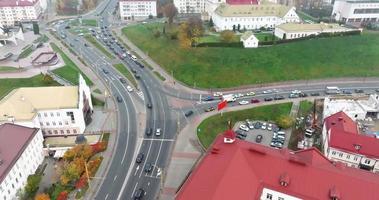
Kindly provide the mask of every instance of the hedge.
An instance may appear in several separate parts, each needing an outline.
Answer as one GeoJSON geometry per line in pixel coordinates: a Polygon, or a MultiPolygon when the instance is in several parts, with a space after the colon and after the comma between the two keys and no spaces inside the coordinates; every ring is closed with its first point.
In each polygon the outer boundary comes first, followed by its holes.
{"type": "Polygon", "coordinates": [[[229,43],[223,42],[203,42],[205,43],[200,43],[195,46],[196,45],[192,45],[192,47],[232,47],[243,48],[243,43],[241,42],[233,42],[229,43]]]}

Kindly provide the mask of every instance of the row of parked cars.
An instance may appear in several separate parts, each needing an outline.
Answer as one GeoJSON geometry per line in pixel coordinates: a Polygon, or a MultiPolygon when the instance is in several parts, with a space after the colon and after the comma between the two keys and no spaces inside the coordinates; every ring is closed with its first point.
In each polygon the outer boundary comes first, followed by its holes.
{"type": "Polygon", "coordinates": [[[279,132],[274,132],[270,145],[271,147],[278,148],[283,148],[283,147],[285,140],[286,136],[284,131],[277,131],[279,132]]]}

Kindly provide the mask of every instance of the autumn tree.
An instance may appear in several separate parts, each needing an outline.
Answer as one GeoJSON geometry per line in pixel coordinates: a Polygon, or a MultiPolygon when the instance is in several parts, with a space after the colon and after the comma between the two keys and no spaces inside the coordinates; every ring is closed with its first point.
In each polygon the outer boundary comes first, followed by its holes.
{"type": "Polygon", "coordinates": [[[50,198],[48,194],[42,193],[41,194],[37,194],[34,199],[35,200],[50,200],[50,198]]]}
{"type": "Polygon", "coordinates": [[[188,48],[192,46],[193,45],[197,45],[201,36],[203,35],[204,31],[204,27],[203,27],[201,19],[193,17],[194,18],[189,18],[188,21],[182,23],[179,28],[178,38],[180,43],[180,46],[184,48],[188,48]]]}
{"type": "Polygon", "coordinates": [[[27,185],[25,187],[25,192],[27,197],[32,197],[37,191],[39,187],[39,184],[42,178],[40,175],[29,175],[27,179],[27,185]]]}
{"type": "Polygon", "coordinates": [[[164,15],[168,18],[168,22],[170,26],[173,22],[174,17],[176,16],[178,12],[177,9],[173,3],[169,3],[167,4],[163,7],[163,11],[164,15]]]}
{"type": "Polygon", "coordinates": [[[277,120],[276,120],[279,127],[284,128],[282,129],[286,129],[292,127],[293,123],[294,123],[294,119],[291,117],[286,115],[283,115],[279,116],[277,120]]]}
{"type": "Polygon", "coordinates": [[[222,31],[220,35],[220,38],[222,42],[230,43],[230,42],[234,41],[235,37],[235,33],[234,32],[229,30],[224,30],[226,31],[222,31]]]}
{"type": "Polygon", "coordinates": [[[68,198],[68,192],[67,191],[64,191],[60,192],[57,198],[57,200],[67,200],[68,198]]]}

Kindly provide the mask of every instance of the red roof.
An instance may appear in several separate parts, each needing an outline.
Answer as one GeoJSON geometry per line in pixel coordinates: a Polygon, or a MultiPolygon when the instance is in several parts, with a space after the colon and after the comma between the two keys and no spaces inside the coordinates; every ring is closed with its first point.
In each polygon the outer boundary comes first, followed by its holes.
{"type": "Polygon", "coordinates": [[[227,0],[226,3],[232,5],[243,5],[254,4],[258,4],[258,0],[227,0]]]}
{"type": "Polygon", "coordinates": [[[370,157],[379,158],[379,139],[362,134],[360,134],[356,124],[348,115],[341,111],[330,116],[325,119],[325,124],[328,131],[330,130],[329,141],[329,146],[335,148],[358,154],[363,155],[370,157]]]}
{"type": "Polygon", "coordinates": [[[176,196],[176,200],[192,200],[196,199],[219,200],[225,200],[236,199],[240,200],[251,199],[259,199],[262,194],[262,190],[265,188],[300,198],[309,200],[316,199],[329,199],[333,195],[338,195],[342,199],[346,200],[367,199],[376,199],[379,189],[379,175],[338,164],[334,164],[325,157],[315,148],[294,152],[285,149],[279,150],[252,143],[237,139],[233,144],[227,144],[223,142],[223,135],[219,135],[216,139],[214,143],[200,163],[193,171],[176,196]]]}
{"type": "Polygon", "coordinates": [[[31,6],[35,5],[36,2],[38,2],[38,0],[0,0],[0,7],[16,7],[21,6],[19,7],[24,6],[31,6]]]}
{"type": "Polygon", "coordinates": [[[0,159],[2,162],[0,165],[0,184],[16,162],[22,154],[25,149],[28,145],[31,140],[35,135],[39,129],[35,128],[30,128],[13,124],[8,123],[0,125],[0,159]]]}

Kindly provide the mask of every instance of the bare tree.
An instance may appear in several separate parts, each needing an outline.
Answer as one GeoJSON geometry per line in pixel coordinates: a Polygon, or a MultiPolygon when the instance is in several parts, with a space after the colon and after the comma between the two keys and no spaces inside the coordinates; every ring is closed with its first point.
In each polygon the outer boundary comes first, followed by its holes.
{"type": "Polygon", "coordinates": [[[173,3],[169,3],[164,6],[163,11],[166,17],[168,17],[168,21],[170,25],[171,23],[172,25],[173,19],[177,14],[178,13],[177,9],[173,3]]]}

